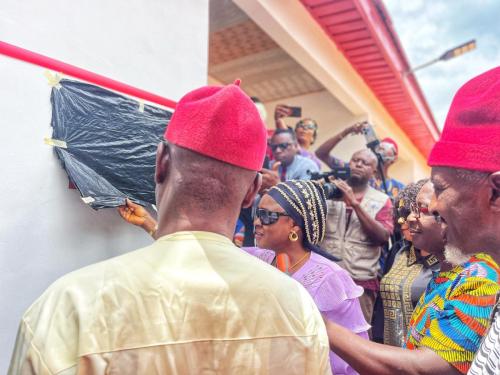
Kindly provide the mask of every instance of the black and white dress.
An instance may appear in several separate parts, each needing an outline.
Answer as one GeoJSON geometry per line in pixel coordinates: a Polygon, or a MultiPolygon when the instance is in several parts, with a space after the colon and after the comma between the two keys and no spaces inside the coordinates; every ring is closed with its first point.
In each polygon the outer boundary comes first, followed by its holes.
{"type": "Polygon", "coordinates": [[[468,375],[500,375],[500,313],[499,302],[496,303],[494,318],[488,333],[484,338],[468,373],[468,375]]]}

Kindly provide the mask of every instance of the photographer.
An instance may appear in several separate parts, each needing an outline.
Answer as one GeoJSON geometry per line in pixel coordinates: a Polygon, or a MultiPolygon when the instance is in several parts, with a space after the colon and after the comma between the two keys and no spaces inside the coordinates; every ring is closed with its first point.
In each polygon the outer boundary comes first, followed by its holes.
{"type": "MultiPolygon", "coordinates": [[[[397,161],[398,155],[398,147],[396,142],[390,138],[384,138],[376,148],[376,152],[381,156],[382,164],[382,169],[386,185],[384,186],[380,172],[377,167],[372,179],[369,182],[372,187],[387,194],[394,200],[398,194],[400,190],[404,188],[404,184],[396,179],[389,177],[388,173],[390,167],[397,161]]],[[[348,164],[342,160],[330,155],[331,150],[342,140],[349,135],[362,134],[366,126],[366,123],[356,123],[340,132],[340,133],[324,142],[316,151],[316,156],[331,168],[339,167],[343,167],[348,164]]]]}
{"type": "MultiPolygon", "coordinates": [[[[386,194],[376,190],[369,185],[369,181],[373,178],[377,165],[377,159],[371,150],[366,149],[355,152],[352,156],[349,165],[351,172],[350,177],[345,181],[337,179],[332,182],[343,192],[341,200],[330,200],[325,239],[321,245],[326,250],[342,260],[339,264],[347,270],[358,285],[364,287],[364,294],[359,298],[366,321],[371,321],[374,303],[379,288],[379,284],[377,276],[382,245],[387,242],[393,229],[392,208],[392,202],[386,194]]],[[[357,133],[358,129],[353,127],[352,131],[357,133]]]]}

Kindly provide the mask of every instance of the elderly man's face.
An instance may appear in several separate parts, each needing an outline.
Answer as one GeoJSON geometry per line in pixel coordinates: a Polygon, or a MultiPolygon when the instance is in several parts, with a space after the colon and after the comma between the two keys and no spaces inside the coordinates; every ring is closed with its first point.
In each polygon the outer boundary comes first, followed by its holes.
{"type": "Polygon", "coordinates": [[[443,220],[442,227],[446,252],[458,249],[465,254],[472,254],[483,251],[489,251],[485,247],[489,243],[491,223],[489,223],[489,189],[487,179],[475,181],[458,176],[456,169],[444,167],[432,167],[432,181],[434,185],[435,196],[430,206],[430,210],[439,214],[443,220]]]}

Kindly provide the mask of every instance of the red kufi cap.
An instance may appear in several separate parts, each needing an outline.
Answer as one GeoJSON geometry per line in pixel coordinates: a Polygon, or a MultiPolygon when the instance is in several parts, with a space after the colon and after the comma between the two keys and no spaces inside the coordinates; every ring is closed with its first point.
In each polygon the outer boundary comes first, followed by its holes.
{"type": "Polygon", "coordinates": [[[387,137],[383,139],[382,140],[381,142],[387,143],[392,144],[395,150],[395,154],[398,155],[399,151],[397,143],[391,138],[387,137]]]}
{"type": "Polygon", "coordinates": [[[500,66],[482,74],[465,83],[456,93],[448,113],[441,137],[432,150],[427,163],[431,166],[443,166],[488,172],[500,171],[500,66]]]}
{"type": "Polygon", "coordinates": [[[191,150],[200,154],[237,166],[247,169],[257,171],[262,168],[267,146],[267,135],[265,126],[254,103],[241,89],[238,80],[233,84],[222,86],[205,86],[188,93],[179,101],[164,135],[165,139],[171,143],[191,150]]]}

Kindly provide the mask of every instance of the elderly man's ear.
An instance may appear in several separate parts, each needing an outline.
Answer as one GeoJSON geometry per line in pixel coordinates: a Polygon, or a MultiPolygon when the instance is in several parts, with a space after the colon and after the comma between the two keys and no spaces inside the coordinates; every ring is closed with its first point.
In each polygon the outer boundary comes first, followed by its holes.
{"type": "Polygon", "coordinates": [[[158,145],[156,155],[155,183],[159,184],[163,183],[165,179],[168,172],[168,163],[170,160],[170,152],[171,152],[169,144],[166,142],[160,142],[158,145]]]}
{"type": "Polygon", "coordinates": [[[493,173],[488,177],[488,181],[490,186],[492,190],[492,192],[490,200],[492,208],[496,211],[500,213],[500,171],[498,171],[493,173]]]}

